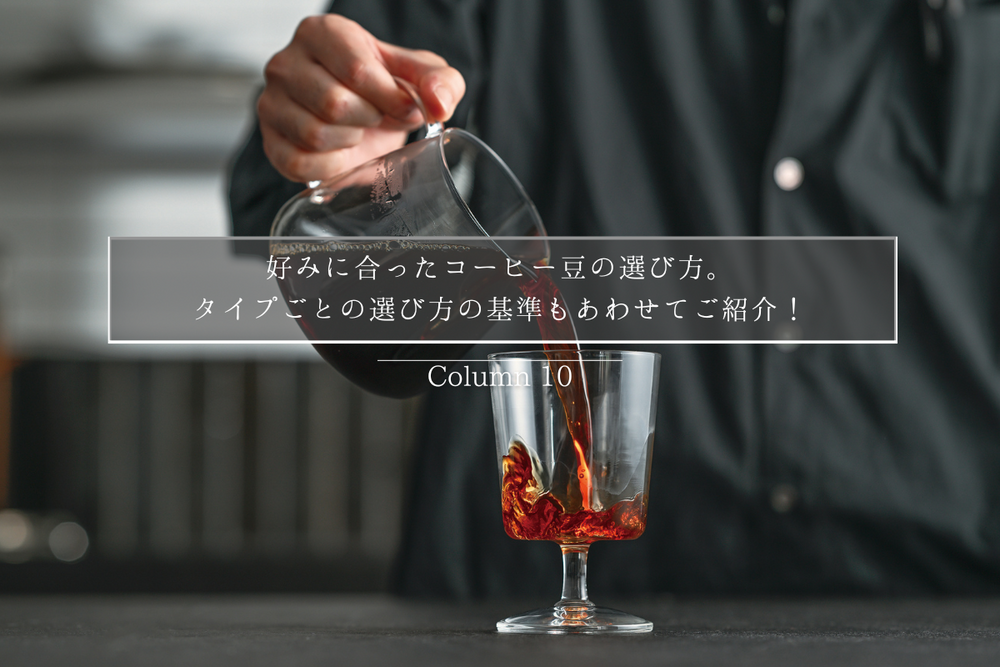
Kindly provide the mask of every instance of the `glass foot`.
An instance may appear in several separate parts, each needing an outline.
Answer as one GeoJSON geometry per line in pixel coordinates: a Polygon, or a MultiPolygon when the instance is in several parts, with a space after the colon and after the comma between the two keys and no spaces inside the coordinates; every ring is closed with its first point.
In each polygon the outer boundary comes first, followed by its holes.
{"type": "Polygon", "coordinates": [[[537,610],[524,614],[510,617],[497,623],[497,630],[501,633],[545,634],[593,634],[638,633],[652,632],[653,626],[652,622],[630,614],[609,608],[598,607],[589,602],[573,604],[558,604],[551,608],[537,610]]]}

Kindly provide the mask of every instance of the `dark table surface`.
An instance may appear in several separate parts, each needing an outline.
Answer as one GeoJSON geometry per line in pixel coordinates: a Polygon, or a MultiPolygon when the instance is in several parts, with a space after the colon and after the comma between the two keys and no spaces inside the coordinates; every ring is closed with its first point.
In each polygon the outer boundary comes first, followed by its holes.
{"type": "Polygon", "coordinates": [[[638,636],[499,636],[494,629],[497,618],[525,610],[515,602],[476,604],[421,603],[371,595],[257,596],[0,596],[0,663],[3,667],[62,665],[312,665],[580,665],[866,665],[919,667],[925,665],[1000,665],[1000,600],[856,600],[700,600],[666,599],[621,602],[615,605],[654,621],[654,632],[638,636]]]}

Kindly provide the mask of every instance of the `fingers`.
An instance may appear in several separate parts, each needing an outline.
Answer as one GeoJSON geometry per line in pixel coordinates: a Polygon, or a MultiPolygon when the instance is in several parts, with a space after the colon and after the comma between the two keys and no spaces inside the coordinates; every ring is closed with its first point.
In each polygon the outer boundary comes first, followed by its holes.
{"type": "Polygon", "coordinates": [[[362,141],[352,147],[323,152],[317,152],[302,149],[271,127],[261,123],[264,151],[269,161],[282,176],[294,182],[305,183],[316,180],[325,181],[369,160],[389,152],[403,145],[407,131],[365,130],[366,135],[362,141]]]}
{"type": "MultiPolygon", "coordinates": [[[[364,125],[337,124],[324,121],[289,97],[281,90],[263,92],[258,102],[258,115],[262,124],[272,129],[303,150],[318,152],[325,152],[351,147],[358,144],[363,138],[364,125]]],[[[381,121],[381,114],[376,114],[376,121],[381,121]]]]}
{"type": "Polygon", "coordinates": [[[292,99],[325,123],[361,127],[377,127],[382,121],[383,113],[370,102],[340,83],[325,68],[313,61],[308,61],[294,71],[288,73],[284,89],[292,99]]]}
{"type": "Polygon", "coordinates": [[[431,117],[428,121],[444,121],[449,119],[453,114],[457,105],[464,95],[466,89],[464,79],[458,70],[447,65],[446,61],[438,55],[428,51],[412,50],[385,43],[379,42],[380,49],[387,67],[393,74],[415,84],[427,110],[431,117]]]}
{"type": "Polygon", "coordinates": [[[421,98],[432,117],[429,121],[440,121],[449,119],[466,91],[463,77],[440,56],[429,51],[408,49],[379,41],[357,24],[340,16],[328,15],[315,22],[303,23],[301,31],[304,45],[336,80],[384,113],[400,120],[407,118],[412,113],[413,103],[409,96],[397,86],[392,77],[398,76],[417,85],[421,98]]]}
{"type": "Polygon", "coordinates": [[[336,15],[328,15],[303,21],[296,36],[306,51],[342,85],[370,103],[381,112],[401,120],[410,116],[414,105],[408,95],[397,86],[381,55],[378,41],[368,32],[352,21],[336,15]]]}
{"type": "Polygon", "coordinates": [[[393,78],[402,77],[416,86],[429,116],[427,122],[448,120],[466,91],[461,74],[432,52],[411,50],[378,41],[356,23],[334,14],[303,19],[291,43],[271,59],[265,70],[266,87],[258,101],[258,111],[265,152],[278,171],[294,181],[324,180],[401,146],[407,134],[425,121],[411,98],[393,78]]]}

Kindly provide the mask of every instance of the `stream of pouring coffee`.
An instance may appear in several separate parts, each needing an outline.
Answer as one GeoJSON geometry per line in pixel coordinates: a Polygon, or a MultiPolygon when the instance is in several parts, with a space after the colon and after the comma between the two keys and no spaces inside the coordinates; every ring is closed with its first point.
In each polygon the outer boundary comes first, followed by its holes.
{"type": "Polygon", "coordinates": [[[592,476],[588,460],[592,437],[590,405],[585,373],[573,321],[555,284],[546,273],[540,272],[536,279],[523,281],[520,287],[525,296],[538,298],[543,307],[543,316],[538,318],[538,326],[549,363],[551,375],[564,409],[568,428],[577,461],[577,476],[582,508],[588,511],[592,509],[592,476]],[[568,367],[570,381],[565,388],[559,380],[564,377],[560,372],[563,367],[568,367]],[[552,314],[557,303],[564,314],[563,319],[556,319],[552,314]],[[560,341],[575,341],[571,343],[554,343],[560,341]]]}

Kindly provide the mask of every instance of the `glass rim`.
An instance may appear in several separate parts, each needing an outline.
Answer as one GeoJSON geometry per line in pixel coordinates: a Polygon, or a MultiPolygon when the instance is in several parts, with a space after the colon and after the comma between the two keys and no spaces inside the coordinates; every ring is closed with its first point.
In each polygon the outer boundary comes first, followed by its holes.
{"type": "Polygon", "coordinates": [[[540,350],[531,350],[486,354],[487,361],[498,361],[512,359],[523,359],[529,361],[549,361],[549,353],[555,353],[566,352],[579,354],[582,361],[599,361],[608,359],[600,359],[595,357],[609,354],[621,357],[647,358],[658,361],[662,355],[656,352],[637,350],[605,349],[584,349],[579,351],[569,350],[554,350],[550,351],[540,350]]]}

